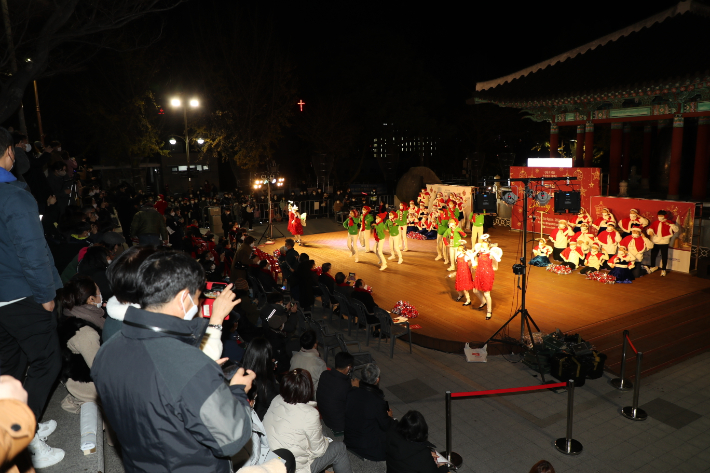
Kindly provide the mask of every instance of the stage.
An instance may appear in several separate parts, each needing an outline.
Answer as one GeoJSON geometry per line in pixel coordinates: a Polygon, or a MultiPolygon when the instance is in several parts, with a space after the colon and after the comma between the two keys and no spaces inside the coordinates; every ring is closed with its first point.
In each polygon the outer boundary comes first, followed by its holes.
{"type": "MultiPolygon", "coordinates": [[[[391,310],[398,300],[406,300],[416,307],[420,316],[409,321],[422,327],[412,331],[414,343],[424,347],[455,353],[462,353],[464,342],[484,342],[509,319],[519,305],[518,277],[512,273],[512,265],[519,262],[522,246],[522,232],[495,227],[490,230],[491,243],[498,243],[503,252],[492,293],[493,307],[491,320],[485,321],[485,311],[476,310],[479,304],[472,293],[472,306],[464,307],[455,301],[455,278],[450,278],[443,260],[433,261],[436,256],[435,240],[421,241],[408,239],[409,251],[403,253],[404,262],[388,261],[388,268],[380,272],[375,253],[361,253],[359,263],[355,263],[346,246],[347,232],[343,231],[303,236],[304,246],[297,246],[296,251],[308,253],[318,266],[329,261],[332,265],[331,274],[353,272],[367,284],[373,287],[373,297],[380,307],[391,310]]],[[[527,309],[542,332],[551,332],[558,328],[564,332],[579,333],[586,338],[584,327],[594,327],[594,337],[605,333],[606,323],[617,331],[620,317],[630,313],[638,314],[645,308],[653,314],[658,303],[660,324],[674,324],[670,318],[664,323],[662,306],[677,298],[710,288],[710,281],[671,271],[666,277],[660,277],[660,271],[638,279],[631,284],[604,284],[589,280],[577,272],[567,275],[558,275],[537,267],[531,267],[528,278],[527,309]]],[[[516,318],[509,326],[508,333],[516,339],[520,336],[520,319],[516,318]]],[[[274,245],[259,245],[263,250],[271,253],[282,245],[284,240],[279,238],[274,245]]],[[[389,257],[389,244],[385,243],[385,257],[389,257]]],[[[533,244],[528,242],[528,259],[533,244]]],[[[374,249],[374,237],[370,245],[374,249]]]]}

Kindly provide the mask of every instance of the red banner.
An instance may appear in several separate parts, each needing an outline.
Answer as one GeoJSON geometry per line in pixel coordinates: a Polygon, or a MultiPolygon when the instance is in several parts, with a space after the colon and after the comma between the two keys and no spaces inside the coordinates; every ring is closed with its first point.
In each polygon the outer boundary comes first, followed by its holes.
{"type": "Polygon", "coordinates": [[[569,185],[565,181],[547,182],[535,182],[531,184],[534,194],[544,189],[553,196],[547,204],[541,205],[533,199],[528,198],[528,223],[527,227],[529,231],[541,232],[540,225],[542,221],[542,232],[546,233],[557,227],[559,219],[572,220],[576,219],[577,214],[554,214],[554,192],[574,190],[580,192],[581,202],[582,207],[591,215],[591,198],[597,196],[601,193],[600,186],[600,180],[601,172],[600,168],[548,168],[510,167],[511,189],[518,195],[518,200],[514,206],[511,217],[511,228],[521,230],[522,226],[523,204],[523,195],[524,185],[513,180],[517,178],[577,177],[576,181],[569,181],[569,185]],[[533,226],[533,217],[535,217],[533,226]]]}

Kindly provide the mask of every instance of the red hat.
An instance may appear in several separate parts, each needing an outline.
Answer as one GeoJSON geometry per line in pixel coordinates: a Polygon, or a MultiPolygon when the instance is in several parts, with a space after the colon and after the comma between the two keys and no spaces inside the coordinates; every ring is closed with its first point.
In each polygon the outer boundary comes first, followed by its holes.
{"type": "Polygon", "coordinates": [[[449,220],[449,224],[452,223],[454,223],[458,225],[459,224],[459,220],[457,218],[453,217],[452,216],[449,220]]]}
{"type": "Polygon", "coordinates": [[[389,214],[391,216],[397,217],[395,216],[397,216],[397,212],[395,211],[390,211],[389,214]]]}
{"type": "Polygon", "coordinates": [[[352,207],[351,212],[353,212],[355,218],[356,217],[359,215],[359,211],[355,208],[353,208],[352,207]]]}
{"type": "Polygon", "coordinates": [[[362,212],[365,213],[369,213],[372,209],[368,206],[363,206],[362,208],[362,212]]]}
{"type": "Polygon", "coordinates": [[[377,214],[377,218],[382,219],[380,220],[385,220],[387,217],[387,213],[385,212],[383,213],[381,213],[377,214]]]}
{"type": "Polygon", "coordinates": [[[448,203],[454,203],[455,205],[455,201],[450,198],[446,201],[447,206],[448,205],[450,204],[448,203]]]}

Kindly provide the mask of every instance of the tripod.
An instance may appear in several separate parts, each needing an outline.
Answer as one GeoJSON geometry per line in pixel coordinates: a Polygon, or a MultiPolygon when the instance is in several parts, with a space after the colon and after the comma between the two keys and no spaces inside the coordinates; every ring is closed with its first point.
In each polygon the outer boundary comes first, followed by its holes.
{"type": "MultiPolygon", "coordinates": [[[[537,181],[572,180],[576,180],[576,177],[566,177],[562,178],[528,178],[510,179],[524,184],[523,199],[523,249],[519,264],[513,265],[513,270],[515,274],[519,275],[522,284],[518,286],[521,291],[521,306],[510,318],[507,322],[500,327],[485,343],[486,344],[491,341],[497,341],[505,343],[511,343],[518,345],[522,345],[526,327],[530,338],[533,352],[536,356],[538,369],[543,384],[547,384],[542,367],[539,351],[534,339],[531,323],[539,333],[539,329],[526,307],[527,277],[527,231],[528,215],[528,198],[532,191],[529,186],[530,182],[537,181]],[[494,338],[504,329],[519,315],[521,320],[520,340],[513,343],[508,339],[494,338]]],[[[534,231],[534,215],[533,217],[533,233],[534,231]]]]}
{"type": "Polygon", "coordinates": [[[271,182],[268,182],[267,186],[268,196],[268,223],[266,228],[264,232],[260,238],[257,242],[257,247],[263,238],[267,238],[267,243],[274,243],[273,232],[274,228],[282,237],[286,237],[278,228],[274,227],[272,220],[273,218],[272,208],[271,189],[271,182]],[[266,236],[268,232],[268,237],[266,236]]]}

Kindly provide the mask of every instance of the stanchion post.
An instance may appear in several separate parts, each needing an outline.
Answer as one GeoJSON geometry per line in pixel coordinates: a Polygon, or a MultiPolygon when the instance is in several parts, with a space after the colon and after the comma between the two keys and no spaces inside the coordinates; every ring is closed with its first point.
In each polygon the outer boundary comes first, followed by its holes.
{"type": "Polygon", "coordinates": [[[568,398],[567,413],[567,424],[566,437],[557,439],[554,444],[558,451],[567,455],[577,455],[582,452],[583,448],[582,444],[576,440],[572,438],[573,415],[574,397],[574,380],[568,380],[567,385],[568,398]]]}
{"type": "Polygon", "coordinates": [[[445,398],[446,420],[446,451],[442,453],[446,458],[450,465],[457,469],[462,465],[462,457],[456,453],[452,451],[452,415],[451,402],[452,400],[450,391],[446,391],[445,398]]]}
{"type": "Polygon", "coordinates": [[[621,391],[627,391],[633,388],[633,384],[629,380],[624,378],[628,344],[628,339],[629,331],[624,329],[622,336],[622,356],[620,368],[620,377],[612,379],[609,382],[612,386],[621,391]]]}
{"type": "Polygon", "coordinates": [[[621,409],[622,416],[635,421],[645,421],[647,418],[647,413],[642,409],[638,408],[640,387],[641,369],[643,353],[641,352],[637,352],[637,359],[632,406],[628,406],[621,409]]]}

